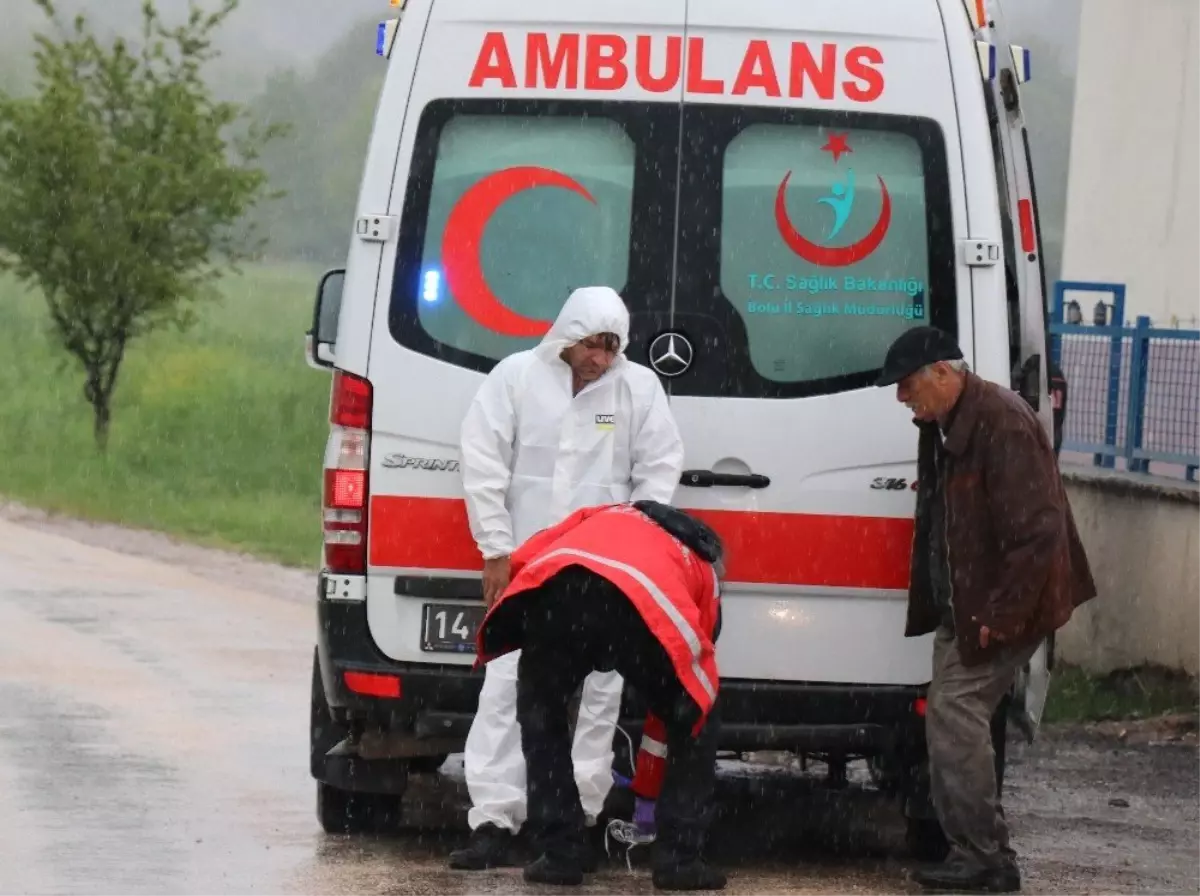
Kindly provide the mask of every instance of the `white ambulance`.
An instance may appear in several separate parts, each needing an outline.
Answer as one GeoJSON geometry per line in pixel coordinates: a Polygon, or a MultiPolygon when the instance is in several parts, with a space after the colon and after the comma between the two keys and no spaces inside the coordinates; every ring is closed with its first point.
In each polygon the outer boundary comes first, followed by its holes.
{"type": "MultiPolygon", "coordinates": [[[[838,782],[849,760],[867,758],[881,786],[903,799],[916,847],[938,843],[924,775],[923,694],[931,676],[931,640],[903,637],[914,507],[917,432],[893,391],[873,387],[888,344],[907,327],[930,323],[956,334],[974,371],[1020,389],[1051,428],[1044,367],[1046,322],[1035,196],[1018,88],[1029,76],[1028,53],[1001,40],[987,0],[579,0],[408,0],[399,19],[381,24],[379,53],[388,60],[346,265],[322,280],[309,341],[309,363],[333,368],[331,427],[324,469],[324,555],[318,590],[319,626],[313,677],[312,763],[322,824],[329,830],[353,830],[395,813],[409,770],[434,768],[464,744],[482,678],[471,670],[475,629],[481,617],[480,557],[469,535],[457,457],[460,422],[484,375],[503,357],[536,344],[573,287],[604,284],[620,291],[632,313],[629,356],[661,374],[684,437],[687,469],[675,500],[709,520],[727,541],[729,560],[720,651],[725,750],[789,750],[821,759],[838,782]]],[[[1042,650],[1013,695],[1013,712],[1031,737],[1045,699],[1050,651],[1042,650]]],[[[636,695],[627,694],[626,716],[636,729],[636,695]]]]}

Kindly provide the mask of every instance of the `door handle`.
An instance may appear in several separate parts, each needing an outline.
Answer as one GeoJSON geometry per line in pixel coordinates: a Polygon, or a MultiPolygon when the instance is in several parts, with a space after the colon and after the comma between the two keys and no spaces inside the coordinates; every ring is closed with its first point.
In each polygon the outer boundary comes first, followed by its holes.
{"type": "Polygon", "coordinates": [[[770,478],[764,475],[751,473],[747,474],[718,473],[710,470],[686,470],[681,475],[680,482],[682,486],[704,488],[716,486],[743,487],[758,489],[767,488],[770,484],[770,478]]]}

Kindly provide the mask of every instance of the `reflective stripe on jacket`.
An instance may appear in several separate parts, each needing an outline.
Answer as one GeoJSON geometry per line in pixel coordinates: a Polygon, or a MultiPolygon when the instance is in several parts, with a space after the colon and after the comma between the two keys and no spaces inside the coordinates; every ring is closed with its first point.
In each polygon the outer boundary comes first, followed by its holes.
{"type": "Polygon", "coordinates": [[[636,796],[650,800],[658,800],[665,777],[666,762],[668,754],[666,728],[664,723],[651,713],[646,719],[635,765],[635,774],[630,788],[636,796]]]}
{"type": "Polygon", "coordinates": [[[500,636],[488,624],[499,608],[520,594],[536,589],[568,566],[581,566],[610,581],[627,596],[669,657],[680,683],[702,712],[693,730],[699,732],[716,698],[719,682],[713,635],[719,611],[719,585],[713,567],[631,505],[624,504],[582,509],[558,524],[534,535],[512,555],[512,580],[479,627],[476,666],[520,647],[514,643],[497,643],[500,636]]]}

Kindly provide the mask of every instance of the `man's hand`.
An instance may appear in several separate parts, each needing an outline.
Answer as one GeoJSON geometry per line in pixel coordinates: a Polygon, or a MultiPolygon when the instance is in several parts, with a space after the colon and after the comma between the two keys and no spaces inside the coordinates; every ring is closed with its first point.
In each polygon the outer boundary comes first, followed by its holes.
{"type": "Polygon", "coordinates": [[[510,560],[508,556],[485,560],[483,571],[483,587],[485,607],[489,609],[509,584],[510,578],[510,560]]]}
{"type": "Polygon", "coordinates": [[[988,626],[984,625],[980,627],[979,638],[979,644],[981,649],[987,649],[991,641],[1002,642],[1004,639],[990,630],[988,626]]]}

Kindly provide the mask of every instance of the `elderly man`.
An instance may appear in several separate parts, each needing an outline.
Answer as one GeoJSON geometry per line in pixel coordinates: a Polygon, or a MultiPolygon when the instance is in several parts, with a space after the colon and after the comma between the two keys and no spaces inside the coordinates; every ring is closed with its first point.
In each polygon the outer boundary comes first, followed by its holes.
{"type": "Polygon", "coordinates": [[[933,676],[928,695],[926,727],[934,808],[953,851],[943,864],[917,872],[916,878],[925,888],[1014,893],[1020,889],[1020,874],[999,803],[989,719],[1041,642],[1068,621],[1075,608],[1095,596],[1096,590],[1060,477],[1053,445],[1032,410],[1016,393],[969,373],[956,340],[938,329],[922,327],[906,331],[890,347],[877,385],[897,387],[897,399],[911,410],[919,430],[917,510],[906,636],[934,633],[933,676]]]}
{"type": "MultiPolygon", "coordinates": [[[[483,559],[484,598],[489,607],[510,583],[512,551],[535,533],[556,524],[581,508],[627,501],[670,502],[680,478],[685,452],[661,382],[651,370],[628,359],[629,312],[616,292],[604,286],[574,290],[538,347],[506,357],[488,375],[467,413],[461,432],[463,483],[471,529],[483,559]]],[[[519,650],[488,663],[476,713],[466,742],[464,765],[472,806],[467,818],[472,830],[470,844],[450,855],[451,868],[472,871],[514,863],[509,847],[526,816],[526,771],[517,716],[519,650]]],[[[612,744],[624,683],[614,670],[589,674],[584,681],[575,731],[573,753],[575,778],[587,823],[595,823],[611,786],[612,744]]]]}

